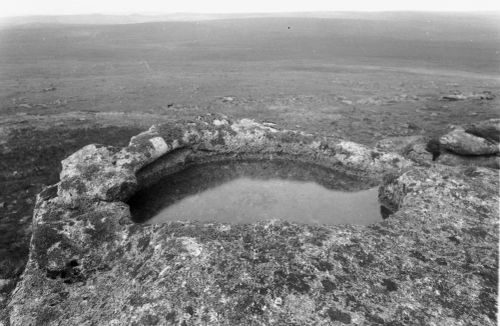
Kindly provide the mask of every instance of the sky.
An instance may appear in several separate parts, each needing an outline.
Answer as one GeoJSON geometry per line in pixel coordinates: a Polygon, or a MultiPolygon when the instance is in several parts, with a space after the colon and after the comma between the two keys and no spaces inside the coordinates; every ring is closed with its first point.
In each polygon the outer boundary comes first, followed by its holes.
{"type": "Polygon", "coordinates": [[[411,1],[405,0],[305,0],[298,1],[294,0],[185,0],[57,0],[0,0],[0,16],[51,15],[86,14],[94,13],[107,14],[161,14],[182,12],[186,13],[243,13],[321,11],[457,11],[500,11],[500,0],[415,0],[411,1]]]}

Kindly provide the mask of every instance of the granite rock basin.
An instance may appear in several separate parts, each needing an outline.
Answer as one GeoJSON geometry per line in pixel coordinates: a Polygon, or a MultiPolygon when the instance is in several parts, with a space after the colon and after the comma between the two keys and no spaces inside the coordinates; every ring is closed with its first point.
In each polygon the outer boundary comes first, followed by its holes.
{"type": "Polygon", "coordinates": [[[250,223],[275,219],[287,220],[298,223],[321,224],[368,224],[380,221],[380,205],[378,201],[378,187],[363,189],[366,185],[360,183],[353,177],[311,164],[301,164],[289,161],[273,160],[231,161],[189,166],[179,172],[164,176],[149,187],[139,190],[128,201],[133,221],[151,224],[159,224],[168,221],[201,221],[231,223],[250,223]]]}
{"type": "Polygon", "coordinates": [[[208,115],[188,121],[177,121],[153,127],[133,138],[125,149],[90,144],[64,160],[59,182],[39,193],[35,209],[29,262],[8,306],[11,325],[495,325],[498,277],[498,172],[487,168],[445,166],[433,163],[423,168],[395,154],[339,139],[286,130],[246,119],[236,120],[216,115],[208,115]],[[277,219],[246,223],[228,223],[213,221],[170,221],[160,224],[135,223],[131,212],[130,199],[163,177],[184,171],[193,165],[228,162],[257,161],[286,161],[335,171],[367,189],[378,186],[379,201],[393,214],[384,220],[366,225],[346,224],[298,223],[277,219]]]}

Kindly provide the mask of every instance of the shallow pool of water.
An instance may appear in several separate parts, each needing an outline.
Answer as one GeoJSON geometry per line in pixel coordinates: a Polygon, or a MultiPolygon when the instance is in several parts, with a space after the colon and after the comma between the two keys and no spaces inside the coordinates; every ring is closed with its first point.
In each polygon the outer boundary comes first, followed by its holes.
{"type": "Polygon", "coordinates": [[[152,224],[186,220],[229,223],[250,223],[263,220],[278,219],[307,224],[350,224],[367,225],[382,220],[378,198],[378,188],[374,187],[364,190],[358,190],[364,186],[359,181],[320,167],[288,162],[239,162],[241,163],[212,164],[190,167],[185,170],[161,179],[153,186],[140,190],[129,202],[134,221],[152,224]],[[345,191],[355,189],[358,191],[345,191]]]}

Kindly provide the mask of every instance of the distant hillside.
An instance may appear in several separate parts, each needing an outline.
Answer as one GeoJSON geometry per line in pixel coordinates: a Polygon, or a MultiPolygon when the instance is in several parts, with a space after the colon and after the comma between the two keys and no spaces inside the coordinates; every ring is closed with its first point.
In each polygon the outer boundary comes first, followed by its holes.
{"type": "Polygon", "coordinates": [[[35,25],[11,26],[0,30],[0,63],[6,64],[34,60],[38,61],[47,60],[111,61],[115,62],[144,61],[173,64],[177,62],[202,61],[239,62],[252,61],[315,60],[326,63],[340,63],[372,65],[399,66],[459,70],[479,73],[500,74],[500,23],[494,14],[408,13],[308,13],[309,17],[299,17],[290,14],[277,17],[245,17],[241,15],[224,15],[224,19],[216,15],[186,17],[179,15],[172,16],[170,21],[136,23],[142,20],[154,18],[142,16],[100,16],[46,17],[45,24],[40,21],[35,25]],[[71,24],[61,22],[70,19],[71,24]],[[93,19],[95,23],[85,23],[93,19]]]}
{"type": "Polygon", "coordinates": [[[0,26],[38,25],[43,24],[75,24],[98,25],[130,24],[139,23],[174,20],[176,18],[168,15],[164,16],[130,15],[111,15],[89,14],[87,15],[75,15],[53,16],[32,16],[8,17],[0,18],[0,26]]]}
{"type": "Polygon", "coordinates": [[[234,14],[214,14],[192,13],[154,14],[149,15],[141,14],[119,15],[92,14],[76,15],[23,16],[15,17],[0,17],[0,27],[11,26],[39,24],[75,24],[98,25],[129,24],[153,22],[174,21],[196,21],[230,19],[261,18],[284,18],[288,17],[317,18],[369,19],[384,20],[404,20],[411,21],[424,19],[430,17],[438,18],[443,17],[465,18],[468,19],[474,18],[485,19],[500,26],[500,12],[453,13],[400,12],[299,12],[295,13],[256,13],[234,14]]]}
{"type": "Polygon", "coordinates": [[[279,13],[267,14],[261,13],[251,14],[219,14],[185,13],[172,13],[174,14],[153,15],[134,14],[126,15],[109,15],[97,14],[75,15],[45,16],[31,16],[9,17],[0,18],[0,27],[4,26],[9,26],[51,24],[70,24],[101,25],[130,24],[154,22],[185,21],[201,21],[210,20],[233,19],[258,18],[269,17],[312,17],[321,18],[344,17],[352,15],[348,13],[279,13]]]}

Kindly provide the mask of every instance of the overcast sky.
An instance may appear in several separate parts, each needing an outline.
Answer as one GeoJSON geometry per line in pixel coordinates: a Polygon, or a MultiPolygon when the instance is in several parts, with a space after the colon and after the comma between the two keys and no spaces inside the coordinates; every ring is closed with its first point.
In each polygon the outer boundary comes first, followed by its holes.
{"type": "Polygon", "coordinates": [[[204,13],[286,12],[303,11],[376,11],[407,10],[426,11],[500,11],[500,0],[414,0],[410,1],[402,0],[306,0],[299,1],[295,0],[185,0],[59,0],[0,0],[0,16],[45,15],[78,14],[98,13],[105,14],[126,14],[137,13],[156,14],[181,12],[204,13]]]}

